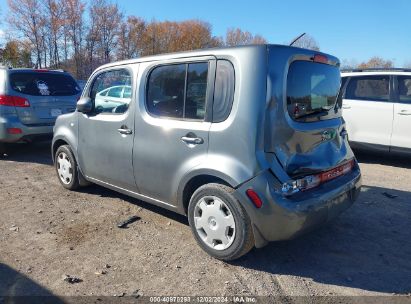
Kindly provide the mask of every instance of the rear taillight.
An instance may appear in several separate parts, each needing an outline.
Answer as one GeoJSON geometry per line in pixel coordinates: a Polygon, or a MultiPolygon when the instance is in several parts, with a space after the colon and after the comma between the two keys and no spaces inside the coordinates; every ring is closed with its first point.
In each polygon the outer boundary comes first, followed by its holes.
{"type": "Polygon", "coordinates": [[[317,174],[308,176],[295,180],[290,181],[283,184],[282,188],[282,192],[285,196],[289,196],[298,192],[305,191],[316,187],[326,182],[334,179],[338,177],[346,174],[352,170],[355,164],[355,160],[350,160],[344,164],[337,167],[331,170],[317,174]]]}
{"type": "Polygon", "coordinates": [[[6,106],[23,107],[30,107],[30,104],[28,100],[22,97],[17,96],[1,95],[0,96],[0,105],[6,106]]]}
{"type": "Polygon", "coordinates": [[[22,134],[22,130],[19,128],[8,128],[7,131],[8,134],[16,135],[17,134],[22,134]]]}

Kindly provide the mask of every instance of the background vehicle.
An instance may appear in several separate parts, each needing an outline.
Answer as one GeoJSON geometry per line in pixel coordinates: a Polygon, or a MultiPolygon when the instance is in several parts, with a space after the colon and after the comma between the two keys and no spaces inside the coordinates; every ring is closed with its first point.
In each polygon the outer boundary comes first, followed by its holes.
{"type": "Polygon", "coordinates": [[[60,116],[56,123],[52,149],[57,174],[61,184],[68,189],[74,190],[80,185],[92,182],[188,216],[191,228],[199,245],[212,256],[224,260],[236,259],[249,251],[253,246],[262,247],[269,241],[290,239],[333,218],[351,205],[360,191],[361,179],[359,168],[347,140],[338,97],[341,84],[339,62],[335,57],[304,49],[271,45],[261,45],[207,50],[142,58],[105,65],[94,72],[77,105],[77,112],[60,116]],[[113,103],[104,101],[101,93],[119,87],[131,88],[131,101],[113,109],[113,103]]]}
{"type": "Polygon", "coordinates": [[[393,152],[402,152],[411,154],[411,70],[403,69],[366,69],[362,70],[343,71],[342,75],[343,83],[342,89],[343,105],[343,116],[346,121],[350,142],[354,147],[375,149],[380,151],[393,152]]]}
{"type": "Polygon", "coordinates": [[[23,141],[30,141],[37,138],[47,137],[51,138],[55,121],[59,115],[67,113],[74,112],[76,104],[81,92],[77,84],[71,75],[62,71],[23,69],[13,69],[12,68],[0,68],[0,144],[23,141]]]}
{"type": "Polygon", "coordinates": [[[113,86],[98,92],[96,95],[96,101],[95,101],[98,105],[95,109],[96,112],[112,112],[114,113],[123,111],[122,108],[127,108],[131,100],[131,85],[121,85],[119,86],[113,86]]]}
{"type": "Polygon", "coordinates": [[[85,86],[87,81],[85,80],[77,80],[77,84],[78,84],[81,91],[83,90],[85,86]]]}

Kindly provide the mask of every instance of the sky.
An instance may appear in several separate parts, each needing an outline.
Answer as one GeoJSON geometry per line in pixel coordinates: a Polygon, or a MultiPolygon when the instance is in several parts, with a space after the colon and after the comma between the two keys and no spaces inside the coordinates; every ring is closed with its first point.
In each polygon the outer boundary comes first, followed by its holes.
{"type": "MultiPolygon", "coordinates": [[[[343,60],[362,62],[373,56],[378,56],[388,59],[393,60],[396,66],[400,67],[406,64],[411,64],[411,0],[347,0],[341,1],[311,0],[307,1],[301,0],[208,0],[204,1],[186,0],[116,0],[125,15],[136,15],[149,21],[153,19],[158,20],[180,21],[190,19],[199,19],[209,22],[213,28],[213,34],[217,36],[224,36],[228,28],[237,27],[265,37],[269,43],[286,44],[301,33],[306,32],[315,38],[319,44],[322,51],[336,56],[343,60]]],[[[7,0],[0,0],[1,13],[0,36],[2,32],[6,32],[5,16],[7,12],[7,0]]]]}

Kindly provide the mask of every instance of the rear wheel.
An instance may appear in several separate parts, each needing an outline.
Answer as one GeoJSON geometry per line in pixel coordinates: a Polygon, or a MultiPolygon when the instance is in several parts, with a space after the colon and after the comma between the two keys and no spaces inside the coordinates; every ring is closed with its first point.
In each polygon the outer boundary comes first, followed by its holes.
{"type": "Polygon", "coordinates": [[[218,184],[208,184],[199,188],[193,195],[190,201],[188,212],[189,223],[195,238],[202,249],[212,256],[218,259],[228,261],[236,259],[248,253],[254,246],[254,241],[250,219],[244,209],[233,195],[234,189],[224,185],[218,184]]]}
{"type": "Polygon", "coordinates": [[[75,190],[79,187],[78,172],[77,164],[73,154],[69,146],[67,145],[63,145],[58,148],[55,155],[55,166],[58,177],[60,182],[64,188],[71,190],[75,190]]]}

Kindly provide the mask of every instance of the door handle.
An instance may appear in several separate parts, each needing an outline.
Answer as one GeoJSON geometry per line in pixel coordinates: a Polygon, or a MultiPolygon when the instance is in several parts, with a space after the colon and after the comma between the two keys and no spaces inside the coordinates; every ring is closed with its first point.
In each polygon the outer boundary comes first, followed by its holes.
{"type": "Polygon", "coordinates": [[[411,115],[411,111],[405,110],[400,111],[398,114],[401,115],[411,115]]]}
{"type": "Polygon", "coordinates": [[[120,134],[127,135],[131,135],[133,133],[131,129],[129,129],[126,127],[122,127],[118,129],[118,131],[120,134]]]}
{"type": "Polygon", "coordinates": [[[205,141],[201,138],[197,137],[190,137],[184,136],[180,139],[187,144],[191,144],[196,145],[203,144],[204,142],[205,141]]]}

